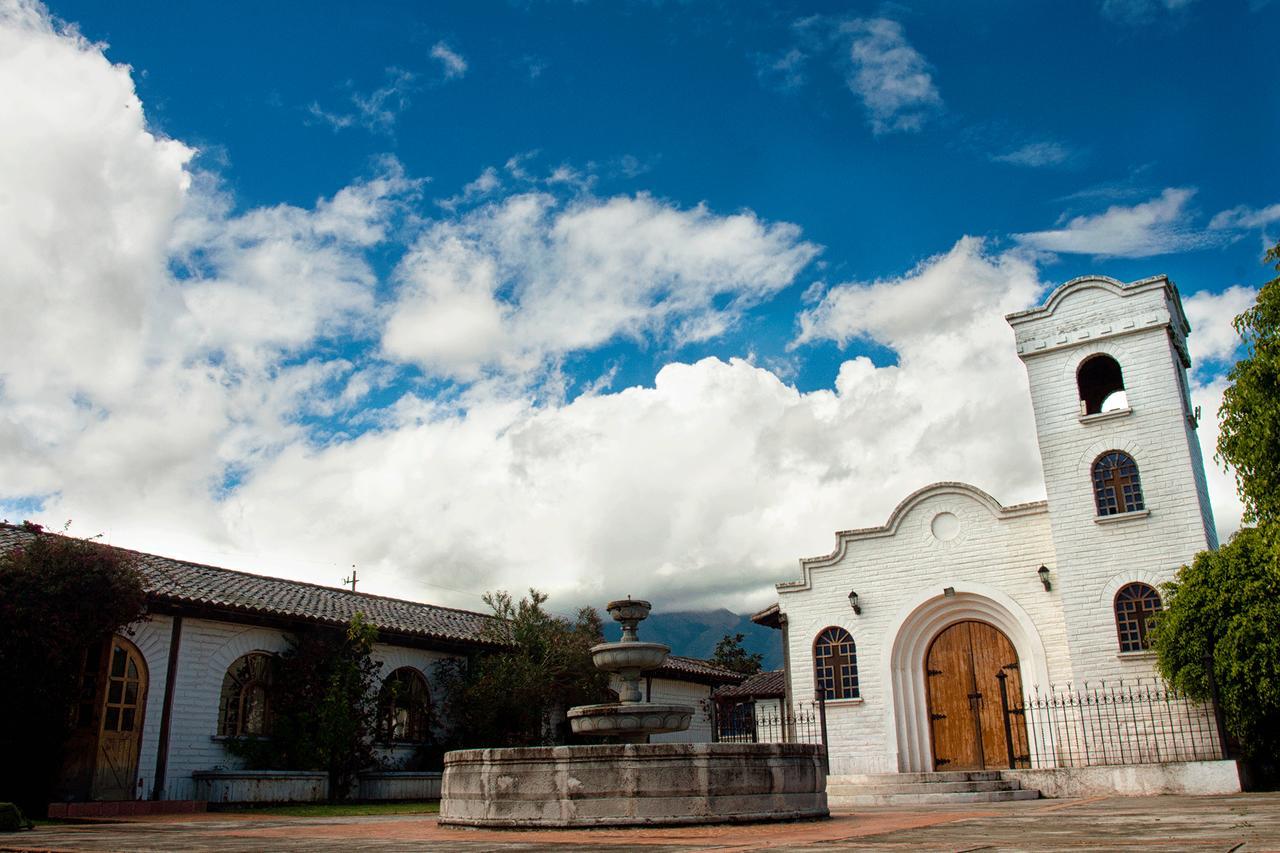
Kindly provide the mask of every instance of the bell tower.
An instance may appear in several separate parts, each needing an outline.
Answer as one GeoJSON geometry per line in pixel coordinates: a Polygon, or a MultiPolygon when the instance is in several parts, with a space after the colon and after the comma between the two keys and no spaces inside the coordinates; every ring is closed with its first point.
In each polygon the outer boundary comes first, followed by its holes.
{"type": "Polygon", "coordinates": [[[1190,331],[1175,284],[1163,275],[1126,283],[1099,275],[1072,279],[1054,291],[1042,306],[1007,316],[1016,336],[1017,351],[1028,372],[1056,557],[1051,594],[1061,596],[1073,673],[1077,681],[1150,676],[1151,655],[1117,639],[1116,593],[1133,582],[1157,588],[1199,551],[1218,547],[1194,411],[1190,402],[1186,337],[1190,331]]]}

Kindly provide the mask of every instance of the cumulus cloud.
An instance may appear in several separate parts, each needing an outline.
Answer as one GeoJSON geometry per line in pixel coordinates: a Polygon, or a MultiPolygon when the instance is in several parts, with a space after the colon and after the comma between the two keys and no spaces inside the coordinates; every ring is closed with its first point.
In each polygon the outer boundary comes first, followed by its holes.
{"type": "Polygon", "coordinates": [[[464,58],[444,41],[438,41],[431,49],[430,56],[438,62],[446,79],[451,79],[463,77],[468,69],[468,64],[464,58]]]}
{"type": "Polygon", "coordinates": [[[383,348],[390,357],[416,363],[429,373],[471,381],[492,370],[524,374],[567,352],[594,348],[618,337],[664,339],[679,344],[714,338],[735,322],[744,310],[791,284],[818,251],[793,224],[763,222],[749,212],[720,216],[703,207],[682,209],[645,194],[601,199],[587,196],[563,203],[547,193],[520,193],[430,226],[397,269],[398,294],[383,336],[383,348]]]}
{"type": "Polygon", "coordinates": [[[1167,188],[1157,197],[1132,206],[1115,205],[1100,214],[1074,216],[1060,227],[1048,230],[1016,234],[1015,239],[1025,246],[1056,253],[1087,254],[1102,257],[1140,258],[1199,248],[1214,244],[1218,239],[1193,226],[1189,203],[1196,191],[1190,188],[1167,188]]]}
{"type": "Polygon", "coordinates": [[[802,341],[870,336],[897,351],[898,364],[879,367],[864,357],[845,362],[832,388],[801,393],[770,371],[737,359],[667,365],[652,384],[544,407],[492,396],[457,414],[423,402],[404,408],[395,428],[311,453],[291,447],[236,493],[237,517],[316,548],[346,547],[362,562],[411,577],[451,577],[473,589],[536,582],[571,599],[590,601],[643,588],[655,599],[685,606],[754,606],[771,598],[771,583],[791,575],[796,557],[829,549],[833,530],[881,522],[901,498],[924,483],[943,478],[974,481],[1009,503],[1040,496],[1040,472],[1025,377],[1001,312],[1029,305],[1043,289],[1030,262],[1014,254],[990,254],[979,240],[968,239],[898,279],[833,287],[806,325],[802,341]],[[356,529],[331,529],[322,521],[326,513],[365,519],[356,529]],[[397,519],[422,518],[411,532],[397,519]]]}
{"type": "Polygon", "coordinates": [[[1184,300],[1184,309],[1193,331],[1188,343],[1193,365],[1208,379],[1210,372],[1218,372],[1222,367],[1231,365],[1239,355],[1242,341],[1232,325],[1234,318],[1252,306],[1257,296],[1257,289],[1236,285],[1220,293],[1200,292],[1184,300]]]}
{"type": "MultiPolygon", "coordinates": [[[[1045,290],[1029,257],[968,238],[899,277],[812,289],[795,346],[869,338],[896,353],[895,364],[848,358],[830,387],[802,393],[772,371],[737,358],[667,364],[650,384],[610,392],[610,373],[577,398],[537,397],[512,377],[621,336],[662,341],[702,340],[735,322],[745,308],[794,283],[818,250],[793,225],[675,205],[642,193],[605,198],[520,192],[430,222],[416,222],[421,186],[391,161],[311,205],[240,209],[213,176],[192,170],[192,149],[149,131],[127,68],[109,63],[99,47],[54,27],[38,6],[0,5],[0,300],[0,514],[35,514],[128,546],[334,584],[356,563],[369,590],[477,608],[480,590],[539,586],[565,604],[643,593],[664,605],[752,607],[772,599],[772,583],[793,574],[796,556],[827,551],[833,530],[881,522],[904,495],[933,479],[968,479],[1009,503],[1042,495],[1026,381],[1001,314],[1033,303],[1045,290]],[[384,353],[440,376],[486,377],[458,395],[433,396],[427,383],[392,383],[404,369],[384,353]],[[406,220],[419,230],[390,282],[379,281],[369,257],[395,255],[406,220]],[[347,412],[319,437],[312,421],[347,412]]],[[[1221,322],[1234,302],[1189,301],[1205,324],[1221,322]]],[[[1229,347],[1210,331],[1205,359],[1229,347]]],[[[1221,391],[1197,385],[1197,400],[1221,391]]]]}
{"type": "Polygon", "coordinates": [[[875,134],[920,131],[927,120],[942,108],[942,99],[933,81],[928,62],[906,39],[901,23],[887,18],[853,19],[842,26],[840,31],[848,37],[848,56],[851,66],[847,82],[850,88],[862,101],[868,112],[868,120],[875,134]]]}

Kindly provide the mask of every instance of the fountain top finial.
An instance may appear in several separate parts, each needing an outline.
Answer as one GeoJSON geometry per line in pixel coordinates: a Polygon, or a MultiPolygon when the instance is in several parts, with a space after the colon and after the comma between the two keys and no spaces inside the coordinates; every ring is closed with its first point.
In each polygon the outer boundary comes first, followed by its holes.
{"type": "Polygon", "coordinates": [[[629,595],[627,599],[612,601],[607,604],[606,608],[614,620],[622,624],[623,628],[621,642],[638,642],[637,625],[649,615],[651,608],[650,602],[642,600],[633,600],[629,595]]]}

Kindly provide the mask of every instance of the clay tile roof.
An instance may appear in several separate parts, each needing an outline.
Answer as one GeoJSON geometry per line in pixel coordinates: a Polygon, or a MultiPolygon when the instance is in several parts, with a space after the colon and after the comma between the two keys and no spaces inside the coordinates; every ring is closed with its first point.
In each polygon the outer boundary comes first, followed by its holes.
{"type": "Polygon", "coordinates": [[[714,694],[715,698],[769,698],[785,696],[785,670],[780,669],[759,672],[737,685],[727,685],[716,690],[714,694]]]}
{"type": "MultiPolygon", "coordinates": [[[[317,623],[345,624],[359,611],[373,626],[388,632],[450,642],[484,645],[497,645],[486,636],[485,627],[494,621],[494,617],[483,614],[248,573],[117,548],[137,556],[150,597],[161,602],[203,606],[215,609],[317,623]]],[[[36,535],[18,526],[0,523],[0,551],[8,550],[32,539],[36,535]]]]}
{"type": "Polygon", "coordinates": [[[661,676],[665,675],[674,679],[714,684],[734,684],[746,678],[743,674],[719,666],[705,660],[674,655],[669,655],[663,665],[650,674],[661,676]]]}

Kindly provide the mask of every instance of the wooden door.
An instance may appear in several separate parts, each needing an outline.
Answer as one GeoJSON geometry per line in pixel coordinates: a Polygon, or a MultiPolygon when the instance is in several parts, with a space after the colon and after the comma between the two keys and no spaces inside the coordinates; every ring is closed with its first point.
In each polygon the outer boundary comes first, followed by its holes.
{"type": "Polygon", "coordinates": [[[927,691],[935,770],[979,770],[1018,766],[1025,758],[1027,750],[1025,723],[1019,714],[1006,714],[1001,693],[1002,674],[1009,703],[1015,710],[1021,707],[1022,690],[1016,650],[1006,636],[993,626],[977,621],[963,621],[948,627],[935,637],[926,656],[927,691]]]}
{"type": "Polygon", "coordinates": [[[148,680],[145,662],[135,646],[123,638],[113,637],[107,662],[91,796],[97,800],[135,799],[139,750],[148,680]]]}

